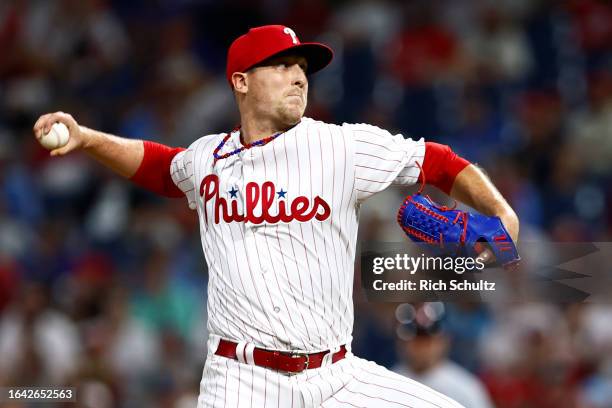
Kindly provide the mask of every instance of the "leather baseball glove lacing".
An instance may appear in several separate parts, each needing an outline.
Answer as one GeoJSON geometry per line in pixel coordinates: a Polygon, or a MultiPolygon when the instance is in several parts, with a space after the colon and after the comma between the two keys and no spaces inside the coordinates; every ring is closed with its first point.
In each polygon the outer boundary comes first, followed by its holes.
{"type": "Polygon", "coordinates": [[[477,257],[488,245],[495,257],[495,262],[491,266],[500,265],[507,268],[517,265],[520,259],[517,249],[510,236],[499,217],[473,213],[456,209],[456,204],[450,207],[437,204],[427,195],[422,195],[422,191],[425,184],[425,176],[421,167],[422,185],[417,193],[406,197],[397,214],[397,220],[401,228],[411,240],[420,243],[425,243],[435,255],[477,257]]]}

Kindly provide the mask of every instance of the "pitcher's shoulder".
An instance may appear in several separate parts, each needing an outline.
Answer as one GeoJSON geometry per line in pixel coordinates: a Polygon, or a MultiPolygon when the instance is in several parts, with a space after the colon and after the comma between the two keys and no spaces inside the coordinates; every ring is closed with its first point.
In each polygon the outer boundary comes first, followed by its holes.
{"type": "Polygon", "coordinates": [[[348,123],[344,122],[346,123],[342,123],[341,127],[346,130],[350,132],[366,132],[381,135],[387,135],[392,134],[387,130],[382,128],[375,125],[364,123],[348,123]]]}
{"type": "Polygon", "coordinates": [[[307,128],[311,128],[313,127],[321,129],[322,128],[337,128],[340,126],[339,125],[331,123],[326,122],[321,120],[317,120],[309,117],[303,117],[300,122],[298,126],[301,127],[307,128]]]}
{"type": "Polygon", "coordinates": [[[216,134],[211,134],[205,135],[195,140],[189,147],[190,150],[203,149],[210,148],[214,149],[223,139],[227,134],[225,133],[220,133],[216,134]]]}
{"type": "Polygon", "coordinates": [[[321,120],[317,120],[307,117],[303,117],[301,122],[299,126],[304,129],[308,129],[309,132],[316,132],[322,135],[323,137],[328,136],[332,136],[337,137],[346,136],[347,133],[350,133],[350,129],[343,124],[329,123],[321,120]]]}

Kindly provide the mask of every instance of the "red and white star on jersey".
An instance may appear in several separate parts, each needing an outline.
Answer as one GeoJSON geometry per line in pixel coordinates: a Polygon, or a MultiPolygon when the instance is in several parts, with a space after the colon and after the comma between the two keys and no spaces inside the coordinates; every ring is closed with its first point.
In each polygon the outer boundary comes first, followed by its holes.
{"type": "MultiPolygon", "coordinates": [[[[241,214],[238,209],[238,202],[235,198],[229,202],[219,194],[219,177],[213,173],[205,177],[200,184],[199,194],[203,199],[204,218],[208,224],[207,202],[214,199],[214,223],[218,224],[223,216],[223,222],[250,222],[254,224],[260,224],[264,222],[273,224],[281,222],[288,223],[292,221],[306,222],[314,218],[320,221],[326,220],[331,215],[331,207],[324,199],[316,195],[312,201],[307,196],[298,196],[290,203],[286,200],[279,200],[285,197],[286,191],[281,189],[278,193],[273,183],[269,181],[264,182],[261,186],[254,182],[247,183],[245,193],[245,213],[241,214]],[[277,193],[279,197],[278,214],[272,214],[270,210],[277,193]],[[261,215],[255,215],[254,211],[261,201],[261,215]]],[[[237,191],[233,187],[230,193],[233,199],[237,191]]]]}

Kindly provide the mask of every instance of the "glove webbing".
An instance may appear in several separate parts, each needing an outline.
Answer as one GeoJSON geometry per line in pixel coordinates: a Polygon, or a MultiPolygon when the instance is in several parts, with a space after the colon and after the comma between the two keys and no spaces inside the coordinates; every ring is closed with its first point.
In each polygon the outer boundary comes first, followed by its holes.
{"type": "MultiPolygon", "coordinates": [[[[411,203],[420,211],[428,215],[445,223],[451,223],[451,225],[461,222],[463,226],[462,233],[460,237],[460,243],[464,244],[467,233],[468,220],[467,213],[463,211],[457,213],[452,223],[449,218],[435,212],[419,203],[412,200],[412,196],[407,196],[402,207],[398,213],[397,218],[398,223],[403,230],[407,233],[430,244],[440,244],[443,248],[444,244],[444,240],[443,235],[440,231],[438,241],[416,229],[408,226],[404,226],[401,221],[403,217],[404,211],[407,205],[411,203]]],[[[453,210],[456,206],[456,201],[454,206],[450,208],[445,206],[439,206],[433,201],[429,195],[423,196],[435,207],[442,211],[446,211],[453,210]]],[[[421,188],[416,195],[420,194],[421,188]]]]}

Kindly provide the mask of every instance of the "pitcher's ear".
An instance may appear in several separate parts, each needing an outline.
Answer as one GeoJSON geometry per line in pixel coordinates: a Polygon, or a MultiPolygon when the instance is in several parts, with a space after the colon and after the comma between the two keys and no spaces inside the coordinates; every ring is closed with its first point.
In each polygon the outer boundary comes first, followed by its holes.
{"type": "Polygon", "coordinates": [[[233,73],[231,78],[234,90],[237,92],[242,93],[246,93],[248,90],[248,84],[247,73],[236,72],[234,73],[233,73]]]}

